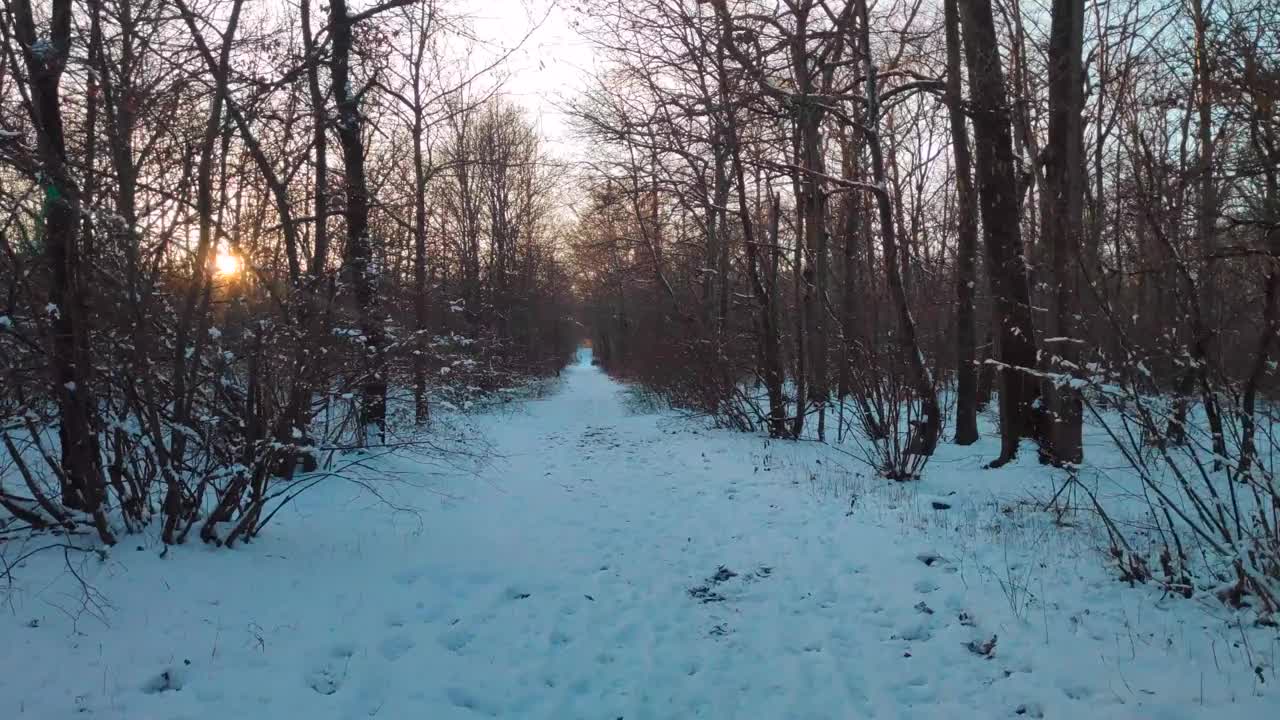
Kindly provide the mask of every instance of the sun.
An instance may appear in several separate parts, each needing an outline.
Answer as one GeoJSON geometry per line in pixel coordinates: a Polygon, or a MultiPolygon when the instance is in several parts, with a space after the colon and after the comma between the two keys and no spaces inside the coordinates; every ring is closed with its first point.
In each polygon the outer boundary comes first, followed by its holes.
{"type": "Polygon", "coordinates": [[[215,263],[217,274],[223,276],[230,276],[238,274],[241,268],[241,261],[237,256],[228,252],[224,253],[220,251],[215,258],[215,263]]]}

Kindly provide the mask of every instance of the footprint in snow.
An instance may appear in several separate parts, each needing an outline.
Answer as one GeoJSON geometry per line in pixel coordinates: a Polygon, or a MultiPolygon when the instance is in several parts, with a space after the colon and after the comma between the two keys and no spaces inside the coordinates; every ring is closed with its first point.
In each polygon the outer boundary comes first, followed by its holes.
{"type": "Polygon", "coordinates": [[[171,691],[180,691],[184,686],[186,678],[186,672],[184,668],[175,666],[167,669],[158,674],[142,686],[142,692],[149,694],[158,694],[171,691]]]}
{"type": "Polygon", "coordinates": [[[925,594],[931,593],[939,589],[939,585],[931,579],[921,579],[914,584],[914,588],[916,592],[925,594]]]}
{"type": "Polygon", "coordinates": [[[916,622],[905,627],[896,634],[896,638],[910,642],[927,641],[932,638],[932,631],[927,622],[916,622]]]}
{"type": "Polygon", "coordinates": [[[914,677],[896,688],[896,693],[904,705],[913,705],[931,703],[936,699],[936,693],[933,688],[929,686],[926,679],[922,677],[914,677]]]}
{"type": "Polygon", "coordinates": [[[439,638],[440,645],[453,652],[459,652],[465,648],[474,638],[474,634],[464,629],[459,628],[455,628],[442,633],[439,638]]]}
{"type": "Polygon", "coordinates": [[[1041,704],[1032,702],[1018,705],[1014,712],[1016,715],[1039,719],[1044,717],[1044,713],[1041,704]]]}
{"type": "Polygon", "coordinates": [[[415,643],[411,637],[405,634],[397,634],[386,637],[380,644],[379,649],[382,656],[388,661],[393,662],[401,658],[415,647],[415,643]]]}
{"type": "Polygon", "coordinates": [[[500,713],[500,708],[493,704],[484,700],[480,695],[463,688],[451,687],[444,691],[450,703],[457,707],[493,717],[497,717],[500,713]]]}
{"type": "Polygon", "coordinates": [[[1071,685],[1062,688],[1063,693],[1070,699],[1080,701],[1084,701],[1090,699],[1094,694],[1092,689],[1086,686],[1080,685],[1071,685]]]}
{"type": "Polygon", "coordinates": [[[354,654],[354,648],[346,645],[338,645],[329,652],[327,657],[323,657],[314,662],[305,675],[304,679],[307,685],[316,692],[323,695],[333,695],[341,689],[347,677],[351,658],[354,654]]]}

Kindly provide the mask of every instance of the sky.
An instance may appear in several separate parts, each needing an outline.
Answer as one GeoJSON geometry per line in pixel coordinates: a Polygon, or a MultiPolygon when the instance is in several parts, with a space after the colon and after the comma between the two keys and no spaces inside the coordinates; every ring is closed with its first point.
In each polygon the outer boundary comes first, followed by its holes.
{"type": "Polygon", "coordinates": [[[477,36],[491,44],[472,58],[472,66],[488,63],[493,56],[519,46],[502,68],[508,76],[503,89],[507,96],[524,107],[539,125],[552,155],[566,160],[575,159],[578,149],[560,106],[584,86],[586,74],[593,70],[594,58],[590,44],[573,29],[575,0],[457,0],[455,7],[470,16],[477,36]]]}

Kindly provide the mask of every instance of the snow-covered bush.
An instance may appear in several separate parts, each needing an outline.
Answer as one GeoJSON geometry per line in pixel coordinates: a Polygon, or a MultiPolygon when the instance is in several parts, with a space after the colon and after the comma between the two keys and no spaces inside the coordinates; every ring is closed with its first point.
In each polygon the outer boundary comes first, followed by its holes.
{"type": "Polygon", "coordinates": [[[859,354],[858,361],[850,366],[851,394],[840,400],[838,408],[838,439],[843,440],[845,434],[846,412],[850,417],[849,423],[854,431],[850,436],[858,449],[857,456],[881,476],[898,482],[918,479],[934,450],[927,446],[923,424],[924,403],[908,380],[907,369],[894,352],[884,353],[872,348],[865,348],[859,354]]]}
{"type": "Polygon", "coordinates": [[[1105,521],[1111,538],[1113,556],[1125,580],[1161,582],[1170,591],[1189,596],[1197,592],[1212,592],[1233,606],[1254,605],[1265,622],[1280,610],[1280,487],[1275,464],[1277,417],[1270,403],[1248,413],[1238,402],[1240,388],[1233,384],[1206,382],[1211,391],[1196,398],[1149,392],[1134,376],[1146,377],[1136,362],[1138,372],[1124,374],[1090,388],[1086,403],[1095,421],[1106,431],[1140,482],[1146,506],[1149,544],[1141,547],[1119,523],[1111,521],[1109,509],[1095,498],[1094,503],[1105,521]]]}

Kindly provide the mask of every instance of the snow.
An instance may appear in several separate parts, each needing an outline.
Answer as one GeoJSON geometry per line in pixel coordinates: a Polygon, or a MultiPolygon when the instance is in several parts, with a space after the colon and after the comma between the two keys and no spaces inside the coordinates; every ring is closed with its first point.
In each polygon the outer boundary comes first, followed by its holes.
{"type": "Polygon", "coordinates": [[[229,551],[193,544],[162,551],[154,536],[129,537],[105,557],[46,551],[17,567],[0,622],[0,696],[16,718],[525,718],[973,718],[977,717],[1124,718],[1277,717],[1276,631],[1238,626],[1226,608],[1118,583],[1096,555],[1095,538],[1063,527],[1026,500],[1028,493],[1051,493],[1055,479],[1031,460],[995,472],[980,469],[994,454],[995,438],[964,448],[946,445],[919,483],[893,484],[867,476],[826,448],[703,429],[669,414],[641,414],[623,387],[599,373],[584,350],[551,396],[472,420],[501,457],[470,472],[409,457],[369,458],[368,481],[397,511],[354,483],[329,482],[301,498],[254,544],[229,551]],[[87,599],[69,567],[95,588],[87,599]]]}

